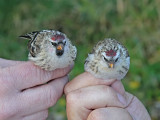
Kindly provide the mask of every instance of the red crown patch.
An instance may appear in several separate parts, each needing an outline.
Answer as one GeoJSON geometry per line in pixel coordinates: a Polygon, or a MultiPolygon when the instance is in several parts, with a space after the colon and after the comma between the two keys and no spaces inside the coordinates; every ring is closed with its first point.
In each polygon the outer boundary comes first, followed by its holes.
{"type": "Polygon", "coordinates": [[[110,51],[106,51],[106,55],[108,56],[112,56],[112,57],[116,56],[116,51],[112,50],[108,50],[110,51]]]}
{"type": "Polygon", "coordinates": [[[54,35],[53,37],[50,38],[54,41],[59,40],[64,40],[66,38],[62,35],[56,35],[58,34],[54,35]]]}

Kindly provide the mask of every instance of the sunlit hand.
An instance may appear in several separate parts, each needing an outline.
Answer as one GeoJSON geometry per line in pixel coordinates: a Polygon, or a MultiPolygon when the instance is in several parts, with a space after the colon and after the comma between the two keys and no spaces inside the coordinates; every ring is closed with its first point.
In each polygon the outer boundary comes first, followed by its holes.
{"type": "Polygon", "coordinates": [[[129,93],[125,91],[121,81],[111,80],[107,80],[97,79],[90,74],[86,72],[75,78],[65,86],[65,91],[67,102],[67,114],[68,120],[150,120],[150,117],[147,111],[141,102],[136,97],[129,93]]]}
{"type": "Polygon", "coordinates": [[[62,69],[58,69],[51,72],[49,72],[45,71],[34,65],[30,62],[23,62],[0,59],[0,112],[0,120],[44,120],[47,118],[48,114],[48,108],[54,105],[61,96],[63,92],[64,85],[67,83],[68,79],[67,75],[70,71],[72,67],[72,66],[62,69]]]}

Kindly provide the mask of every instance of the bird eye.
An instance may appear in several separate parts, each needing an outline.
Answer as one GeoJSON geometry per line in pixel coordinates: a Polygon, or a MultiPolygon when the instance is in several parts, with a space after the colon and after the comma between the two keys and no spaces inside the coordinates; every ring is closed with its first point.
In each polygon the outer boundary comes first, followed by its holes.
{"type": "Polygon", "coordinates": [[[118,57],[115,61],[116,63],[118,61],[118,57]]]}
{"type": "Polygon", "coordinates": [[[104,57],[103,57],[106,62],[109,62],[109,60],[104,57]]]}
{"type": "Polygon", "coordinates": [[[57,46],[57,43],[52,42],[50,43],[54,46],[57,46]]]}

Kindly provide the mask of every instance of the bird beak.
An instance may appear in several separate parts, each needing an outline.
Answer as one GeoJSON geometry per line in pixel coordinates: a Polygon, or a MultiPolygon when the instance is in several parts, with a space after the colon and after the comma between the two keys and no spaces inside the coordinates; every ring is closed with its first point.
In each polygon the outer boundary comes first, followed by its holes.
{"type": "Polygon", "coordinates": [[[60,44],[57,46],[57,50],[63,50],[63,47],[65,47],[61,44],[60,44]]]}
{"type": "Polygon", "coordinates": [[[56,55],[59,56],[63,55],[64,51],[64,44],[63,43],[59,43],[56,47],[56,55]]]}
{"type": "Polygon", "coordinates": [[[114,64],[113,63],[109,63],[109,68],[113,68],[114,66],[114,64]]]}

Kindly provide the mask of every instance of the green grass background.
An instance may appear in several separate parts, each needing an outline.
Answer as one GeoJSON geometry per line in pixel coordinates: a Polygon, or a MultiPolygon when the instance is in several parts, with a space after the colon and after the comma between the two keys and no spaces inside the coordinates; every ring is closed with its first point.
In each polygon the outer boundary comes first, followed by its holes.
{"type": "MultiPolygon", "coordinates": [[[[77,58],[75,62],[75,66],[70,76],[71,79],[84,71],[84,62],[87,55],[92,49],[92,48],[99,40],[103,40],[105,37],[109,37],[117,39],[121,42],[127,47],[130,54],[131,59],[131,63],[129,72],[123,81],[126,90],[132,93],[138,97],[145,105],[151,114],[151,109],[156,102],[160,102],[160,6],[159,8],[160,2],[159,0],[0,0],[0,57],[3,58],[17,60],[27,60],[27,56],[28,52],[27,47],[27,41],[19,39],[18,36],[25,33],[37,30],[47,29],[51,29],[60,30],[67,34],[67,35],[78,48],[78,53],[77,58]]],[[[57,114],[61,114],[65,116],[65,101],[62,97],[57,104],[53,109],[49,110],[57,114]]],[[[156,120],[156,118],[152,118],[156,120]]]]}

